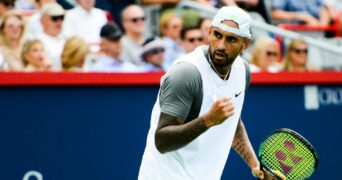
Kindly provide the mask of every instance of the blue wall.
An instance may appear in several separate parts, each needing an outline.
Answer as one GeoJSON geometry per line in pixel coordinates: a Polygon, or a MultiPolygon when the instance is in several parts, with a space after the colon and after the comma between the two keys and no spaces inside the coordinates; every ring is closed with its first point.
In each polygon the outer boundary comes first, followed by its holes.
{"type": "MultiPolygon", "coordinates": [[[[158,91],[158,86],[33,86],[17,87],[0,87],[0,97],[1,101],[0,110],[0,179],[23,179],[24,174],[30,171],[38,172],[47,180],[74,179],[136,179],[149,125],[150,114],[158,91]]],[[[259,144],[274,128],[286,127],[295,130],[307,138],[314,146],[318,152],[320,160],[319,168],[312,179],[336,179],[333,172],[339,172],[339,165],[342,160],[339,152],[342,147],[340,139],[341,135],[342,99],[342,87],[337,85],[319,86],[319,92],[328,89],[335,93],[338,101],[331,104],[321,104],[318,110],[306,110],[304,106],[304,85],[252,85],[247,95],[242,116],[253,145],[257,151],[259,144]]],[[[251,175],[249,169],[233,150],[221,179],[254,179],[251,175]]]]}

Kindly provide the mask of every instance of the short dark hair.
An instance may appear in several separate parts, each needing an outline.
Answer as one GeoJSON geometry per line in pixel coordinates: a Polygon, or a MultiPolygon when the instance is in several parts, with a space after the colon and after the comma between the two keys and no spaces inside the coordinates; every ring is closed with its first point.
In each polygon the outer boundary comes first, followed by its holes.
{"type": "Polygon", "coordinates": [[[2,4],[8,7],[9,6],[10,6],[14,7],[15,4],[15,0],[0,0],[0,4],[2,4]]]}
{"type": "Polygon", "coordinates": [[[186,33],[191,30],[198,30],[200,29],[196,26],[185,26],[187,27],[183,27],[180,34],[181,39],[184,40],[185,38],[186,33]]]}

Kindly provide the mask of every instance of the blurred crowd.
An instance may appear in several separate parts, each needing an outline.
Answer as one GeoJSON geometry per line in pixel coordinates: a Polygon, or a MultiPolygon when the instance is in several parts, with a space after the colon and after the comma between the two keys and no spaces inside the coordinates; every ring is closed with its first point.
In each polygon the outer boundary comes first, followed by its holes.
{"type": "MultiPolygon", "coordinates": [[[[207,37],[211,23],[211,17],[203,16],[195,10],[184,10],[183,16],[176,12],[175,7],[181,0],[141,0],[137,2],[109,0],[71,0],[67,1],[45,0],[0,0],[0,71],[24,71],[28,72],[39,71],[51,71],[58,72],[62,71],[81,72],[140,72],[167,71],[177,58],[192,51],[198,46],[208,44],[207,37]],[[158,6],[158,18],[152,14],[154,6],[158,6]]],[[[337,18],[342,11],[342,0],[202,0],[193,0],[209,7],[220,7],[225,5],[238,6],[249,12],[253,20],[260,21],[270,24],[280,22],[318,26],[329,26],[333,24],[339,24],[340,32],[325,32],[326,37],[340,36],[342,31],[342,18],[337,18]],[[268,8],[267,3],[271,3],[268,8]]],[[[240,54],[249,62],[252,72],[309,71],[319,71],[323,68],[309,62],[308,57],[309,47],[307,42],[301,38],[295,39],[285,45],[272,34],[254,31],[252,44],[248,51],[249,55],[240,54]]]]}

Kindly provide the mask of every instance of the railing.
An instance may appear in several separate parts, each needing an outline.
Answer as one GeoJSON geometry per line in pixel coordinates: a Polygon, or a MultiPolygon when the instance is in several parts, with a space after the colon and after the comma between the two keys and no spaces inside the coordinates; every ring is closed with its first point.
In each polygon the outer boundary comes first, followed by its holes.
{"type": "MultiPolygon", "coordinates": [[[[130,85],[153,86],[159,86],[160,82],[160,79],[165,72],[137,73],[87,73],[65,72],[32,72],[28,73],[24,72],[0,72],[0,87],[13,86],[121,86],[125,85],[132,86],[130,85]]],[[[310,72],[306,73],[294,72],[264,73],[252,73],[252,84],[271,84],[275,85],[298,84],[317,84],[321,85],[330,84],[342,84],[342,72],[328,71],[322,72],[310,72]]]]}

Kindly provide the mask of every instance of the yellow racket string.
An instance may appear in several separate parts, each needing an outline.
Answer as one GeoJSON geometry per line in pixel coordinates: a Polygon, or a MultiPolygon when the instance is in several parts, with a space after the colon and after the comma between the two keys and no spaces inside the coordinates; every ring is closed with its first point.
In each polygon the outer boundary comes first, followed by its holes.
{"type": "Polygon", "coordinates": [[[311,176],[315,169],[316,161],[315,154],[304,144],[298,138],[291,134],[283,132],[278,132],[268,137],[261,145],[259,151],[259,157],[261,157],[262,164],[273,170],[277,170],[284,174],[288,180],[298,180],[305,179],[311,176]]]}

